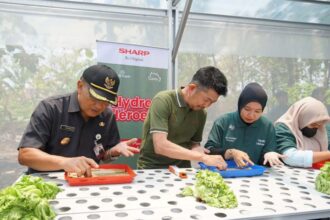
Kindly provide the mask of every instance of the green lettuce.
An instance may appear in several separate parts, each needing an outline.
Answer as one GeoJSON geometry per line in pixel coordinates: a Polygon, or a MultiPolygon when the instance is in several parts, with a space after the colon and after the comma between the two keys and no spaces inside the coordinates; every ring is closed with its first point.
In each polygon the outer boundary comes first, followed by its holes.
{"type": "Polygon", "coordinates": [[[61,190],[55,183],[45,182],[42,178],[25,175],[15,184],[6,188],[5,188],[0,191],[0,219],[19,220],[19,219],[26,220],[33,220],[54,219],[56,215],[54,211],[51,208],[48,202],[48,199],[53,199],[61,190]]]}
{"type": "Polygon", "coordinates": [[[224,181],[220,174],[216,172],[214,172],[207,170],[200,170],[196,175],[196,182],[194,188],[190,187],[185,187],[182,191],[182,195],[187,196],[193,196],[211,206],[221,208],[232,208],[237,207],[238,203],[237,204],[237,199],[234,193],[224,181]]]}
{"type": "Polygon", "coordinates": [[[326,162],[320,170],[321,171],[316,178],[315,185],[317,191],[330,195],[330,162],[326,162]]]}

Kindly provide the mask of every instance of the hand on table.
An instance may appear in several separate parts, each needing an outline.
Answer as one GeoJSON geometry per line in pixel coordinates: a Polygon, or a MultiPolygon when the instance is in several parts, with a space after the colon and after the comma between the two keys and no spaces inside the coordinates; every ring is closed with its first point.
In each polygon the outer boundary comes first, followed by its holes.
{"type": "Polygon", "coordinates": [[[215,166],[220,170],[225,170],[227,168],[227,164],[221,155],[209,155],[205,154],[202,159],[202,162],[207,165],[211,166],[215,166]]]}
{"type": "Polygon", "coordinates": [[[64,158],[62,163],[61,166],[64,171],[71,173],[76,173],[78,177],[85,175],[86,177],[90,177],[91,175],[91,168],[98,168],[99,166],[94,160],[83,156],[79,156],[81,157],[64,158]]]}
{"type": "Polygon", "coordinates": [[[249,165],[254,165],[254,164],[250,159],[247,153],[244,152],[236,149],[231,149],[227,150],[225,155],[227,154],[229,159],[233,159],[238,167],[241,168],[243,168],[249,165]]]}
{"type": "Polygon", "coordinates": [[[284,165],[282,161],[279,159],[282,159],[286,157],[287,156],[274,152],[269,152],[264,155],[264,160],[263,165],[266,165],[268,163],[271,165],[269,166],[280,165],[284,165]]]}

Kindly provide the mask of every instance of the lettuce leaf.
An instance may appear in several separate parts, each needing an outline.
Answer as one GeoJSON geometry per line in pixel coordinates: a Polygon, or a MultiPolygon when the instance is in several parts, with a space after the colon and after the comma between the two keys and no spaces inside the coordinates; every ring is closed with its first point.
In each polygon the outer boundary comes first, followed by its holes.
{"type": "Polygon", "coordinates": [[[55,183],[45,182],[42,178],[25,175],[15,184],[6,188],[5,188],[0,191],[0,219],[7,219],[14,220],[19,219],[32,220],[49,219],[53,219],[56,215],[54,211],[51,208],[48,202],[48,199],[53,199],[61,190],[55,183]]]}
{"type": "Polygon", "coordinates": [[[234,193],[224,181],[220,174],[218,173],[207,170],[200,170],[196,175],[196,180],[194,188],[188,186],[183,189],[182,195],[187,196],[193,196],[211,206],[221,208],[232,208],[237,207],[238,203],[237,204],[237,199],[234,193]]]}
{"type": "Polygon", "coordinates": [[[316,178],[315,185],[317,191],[330,195],[330,162],[326,162],[320,170],[321,171],[316,178]]]}

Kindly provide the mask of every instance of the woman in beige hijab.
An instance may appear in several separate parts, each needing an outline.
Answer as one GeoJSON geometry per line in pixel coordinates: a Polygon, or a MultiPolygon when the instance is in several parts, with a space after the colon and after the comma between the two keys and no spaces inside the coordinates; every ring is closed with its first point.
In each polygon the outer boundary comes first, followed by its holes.
{"type": "Polygon", "coordinates": [[[326,160],[330,160],[330,152],[328,149],[328,137],[326,127],[326,123],[330,121],[330,117],[324,104],[321,102],[311,97],[306,97],[293,104],[275,123],[276,136],[278,151],[286,156],[283,160],[287,165],[302,167],[311,167],[313,163],[314,163],[326,160]]]}

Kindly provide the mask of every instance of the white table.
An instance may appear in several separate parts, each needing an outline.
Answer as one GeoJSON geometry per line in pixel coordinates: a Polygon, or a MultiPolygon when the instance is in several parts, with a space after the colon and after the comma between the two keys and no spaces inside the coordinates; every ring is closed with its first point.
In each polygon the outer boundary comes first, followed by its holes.
{"type": "Polygon", "coordinates": [[[64,191],[60,192],[55,199],[50,202],[58,215],[55,219],[64,220],[105,219],[109,220],[118,219],[148,219],[152,220],[189,219],[289,219],[312,219],[330,216],[330,196],[317,192],[314,185],[315,178],[319,171],[311,169],[304,169],[285,167],[269,168],[263,176],[244,178],[231,178],[226,180],[237,197],[239,206],[233,209],[224,209],[214,208],[198,201],[193,197],[182,197],[180,194],[183,187],[194,185],[195,169],[187,169],[188,179],[181,179],[166,170],[136,170],[137,175],[131,184],[120,184],[73,187],[69,186],[63,178],[63,173],[46,173],[40,174],[46,181],[51,180],[57,183],[64,191]]]}

